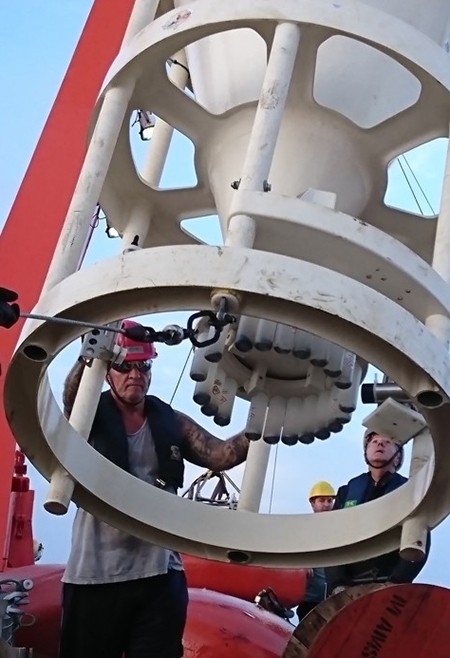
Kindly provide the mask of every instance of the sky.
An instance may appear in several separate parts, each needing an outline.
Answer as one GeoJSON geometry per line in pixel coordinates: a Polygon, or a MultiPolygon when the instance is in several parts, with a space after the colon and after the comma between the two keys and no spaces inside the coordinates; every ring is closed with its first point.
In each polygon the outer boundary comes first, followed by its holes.
{"type": "MultiPolygon", "coordinates": [[[[0,175],[0,227],[4,223],[64,74],[92,2],[87,0],[25,0],[20,3],[3,3],[0,30],[0,87],[3,91],[0,98],[1,142],[0,175]]],[[[309,511],[308,492],[312,484],[319,480],[328,480],[335,488],[365,469],[361,447],[362,419],[373,410],[373,406],[360,404],[349,427],[328,441],[316,441],[311,446],[281,447],[272,449],[261,511],[279,513],[301,513],[309,511]]],[[[177,347],[161,347],[154,369],[152,392],[167,401],[173,400],[173,406],[190,415],[219,437],[227,437],[239,431],[245,423],[248,405],[240,400],[236,406],[231,425],[222,429],[200,414],[192,400],[193,384],[186,374],[177,389],[177,380],[189,354],[189,346],[185,343],[177,347]]],[[[65,517],[52,517],[43,510],[42,505],[46,492],[46,481],[32,469],[32,484],[36,491],[34,534],[44,545],[43,562],[64,562],[67,558],[70,542],[70,530],[74,509],[65,517]]],[[[415,192],[425,214],[430,214],[429,202],[434,210],[438,209],[445,146],[442,142],[408,155],[408,163],[413,169],[426,195],[426,200],[417,186],[415,192]]],[[[447,567],[448,547],[450,543],[450,519],[433,531],[431,555],[418,581],[450,586],[450,572],[447,567]]],[[[192,150],[183,138],[178,137],[164,173],[163,185],[182,185],[194,180],[193,168],[182,164],[192,162],[192,150]]],[[[398,164],[393,164],[390,175],[389,203],[418,212],[416,202],[403,177],[398,164]]],[[[84,266],[120,251],[120,240],[109,240],[104,233],[105,225],[101,222],[95,233],[84,266]]],[[[78,354],[78,348],[72,345],[52,364],[50,372],[52,385],[58,398],[65,374],[78,354]]],[[[151,319],[152,326],[159,329],[172,322],[183,324],[184,315],[169,313],[151,319]]],[[[208,221],[208,239],[215,243],[218,239],[214,221],[211,217],[208,221]]],[[[203,471],[189,465],[186,475],[186,486],[203,471]]],[[[242,478],[243,466],[230,471],[231,478],[238,484],[242,478]]]]}

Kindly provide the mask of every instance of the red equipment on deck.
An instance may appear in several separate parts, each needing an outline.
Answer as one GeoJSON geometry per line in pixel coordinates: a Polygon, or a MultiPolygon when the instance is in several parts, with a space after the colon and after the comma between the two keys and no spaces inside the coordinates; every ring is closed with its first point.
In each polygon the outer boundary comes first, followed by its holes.
{"type": "MultiPolygon", "coordinates": [[[[428,658],[445,658],[449,655],[450,635],[450,590],[433,585],[413,584],[388,586],[366,595],[348,605],[323,627],[307,654],[309,658],[428,658]]],[[[307,655],[291,653],[291,658],[307,655]]]]}
{"type": "Polygon", "coordinates": [[[249,601],[253,601],[257,593],[263,589],[269,587],[274,591],[284,607],[291,608],[297,605],[304,596],[306,584],[306,571],[302,569],[280,569],[237,565],[200,559],[192,556],[184,555],[183,560],[187,576],[189,587],[204,588],[237,597],[249,601]]]}
{"type": "MultiPolygon", "coordinates": [[[[275,588],[281,570],[246,567],[238,567],[243,573],[238,581],[228,582],[226,587],[228,591],[233,590],[233,583],[242,591],[242,581],[247,581],[248,601],[216,591],[194,586],[192,581],[198,582],[203,568],[206,582],[212,579],[225,584],[230,573],[225,564],[187,557],[186,562],[190,600],[187,624],[184,640],[186,658],[226,658],[232,650],[233,658],[279,658],[289,640],[294,627],[286,621],[251,602],[259,590],[251,587],[266,586],[271,583],[275,588]],[[263,576],[267,570],[267,579],[263,576]]],[[[28,595],[30,601],[24,608],[23,625],[16,635],[17,646],[33,647],[39,658],[57,658],[61,607],[61,580],[64,565],[29,565],[16,569],[8,569],[4,577],[19,580],[30,578],[34,584],[28,595]]],[[[303,571],[293,580],[291,592],[287,586],[289,569],[278,582],[286,581],[280,591],[283,602],[294,598],[292,589],[304,581],[303,571]]]]}

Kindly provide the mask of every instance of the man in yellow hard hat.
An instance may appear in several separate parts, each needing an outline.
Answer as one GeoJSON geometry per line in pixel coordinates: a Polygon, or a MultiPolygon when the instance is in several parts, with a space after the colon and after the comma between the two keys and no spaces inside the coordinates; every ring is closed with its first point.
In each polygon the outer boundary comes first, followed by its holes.
{"type": "MultiPolygon", "coordinates": [[[[325,570],[322,568],[315,568],[309,570],[307,586],[304,598],[298,606],[296,611],[299,621],[309,613],[315,606],[326,598],[326,585],[325,570]]],[[[332,485],[325,481],[320,481],[313,485],[309,493],[309,500],[313,513],[319,513],[332,510],[336,494],[332,485]]]]}
{"type": "MultiPolygon", "coordinates": [[[[338,489],[333,510],[351,507],[377,499],[393,491],[407,482],[407,478],[397,472],[402,466],[404,454],[402,442],[394,437],[371,430],[366,430],[363,439],[364,458],[368,468],[367,472],[360,474],[338,489]]],[[[326,568],[326,575],[329,594],[335,594],[350,586],[371,582],[409,583],[415,579],[425,564],[430,548],[430,534],[428,533],[424,559],[419,562],[411,562],[401,558],[398,550],[356,563],[326,568]]]]}
{"type": "Polygon", "coordinates": [[[333,507],[336,494],[334,488],[327,481],[318,481],[311,489],[309,495],[309,501],[313,512],[315,513],[327,511],[330,511],[333,507]]]}

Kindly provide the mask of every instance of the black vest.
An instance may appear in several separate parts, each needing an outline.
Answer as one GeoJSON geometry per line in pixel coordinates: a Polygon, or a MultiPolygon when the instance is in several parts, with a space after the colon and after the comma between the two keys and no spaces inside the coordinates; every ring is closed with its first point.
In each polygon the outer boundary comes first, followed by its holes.
{"type": "MultiPolygon", "coordinates": [[[[158,484],[163,487],[166,483],[177,489],[183,485],[184,465],[182,453],[183,437],[174,411],[170,406],[154,396],[146,396],[145,403],[145,412],[154,442],[159,464],[158,484]]],[[[121,413],[115,403],[110,391],[105,391],[101,396],[89,438],[89,442],[98,452],[118,466],[130,473],[126,432],[121,413]]]]}
{"type": "MultiPolygon", "coordinates": [[[[364,500],[364,497],[370,481],[370,476],[368,473],[364,473],[348,481],[347,490],[343,507],[346,508],[361,504],[364,500]]],[[[383,488],[383,495],[393,491],[407,482],[407,478],[395,472],[383,488]]]]}

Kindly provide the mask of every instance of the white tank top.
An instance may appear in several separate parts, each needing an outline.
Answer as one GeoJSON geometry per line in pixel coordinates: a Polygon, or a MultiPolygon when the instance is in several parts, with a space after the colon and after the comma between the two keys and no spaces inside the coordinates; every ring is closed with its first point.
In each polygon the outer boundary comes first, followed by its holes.
{"type": "MultiPolygon", "coordinates": [[[[164,574],[170,569],[183,570],[179,554],[152,544],[123,532],[96,518],[79,507],[73,524],[71,552],[62,580],[67,583],[80,584],[97,584],[127,581],[164,574]]],[[[158,473],[158,460],[154,443],[148,423],[146,422],[136,433],[128,435],[128,453],[130,472],[135,476],[151,484],[155,484],[158,473]]]]}

